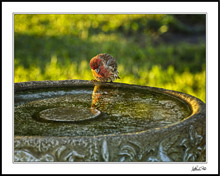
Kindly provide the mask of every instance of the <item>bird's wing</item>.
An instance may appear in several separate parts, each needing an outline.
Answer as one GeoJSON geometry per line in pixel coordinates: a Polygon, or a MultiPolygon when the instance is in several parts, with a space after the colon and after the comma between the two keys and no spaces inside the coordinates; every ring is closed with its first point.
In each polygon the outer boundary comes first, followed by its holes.
{"type": "Polygon", "coordinates": [[[107,54],[102,54],[101,57],[103,60],[105,64],[106,65],[111,67],[115,69],[116,68],[117,70],[117,64],[115,60],[111,55],[107,54]]]}

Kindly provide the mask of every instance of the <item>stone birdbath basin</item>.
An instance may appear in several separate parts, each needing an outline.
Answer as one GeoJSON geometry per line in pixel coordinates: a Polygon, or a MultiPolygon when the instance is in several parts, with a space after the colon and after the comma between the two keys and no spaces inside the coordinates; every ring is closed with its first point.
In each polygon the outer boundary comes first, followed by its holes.
{"type": "Polygon", "coordinates": [[[206,162],[206,106],[202,101],[190,95],[174,91],[164,89],[118,83],[94,83],[89,81],[79,80],[67,80],[63,81],[51,81],[23,82],[14,84],[14,162],[105,162],[206,162]]]}

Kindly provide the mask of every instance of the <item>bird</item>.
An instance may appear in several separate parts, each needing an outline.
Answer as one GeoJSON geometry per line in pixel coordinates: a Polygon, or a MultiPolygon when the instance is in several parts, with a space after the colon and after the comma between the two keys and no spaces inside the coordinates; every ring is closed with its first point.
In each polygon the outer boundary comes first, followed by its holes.
{"type": "Polygon", "coordinates": [[[112,82],[116,79],[120,79],[116,61],[110,54],[102,53],[93,57],[90,61],[90,65],[92,73],[96,81],[103,82],[108,82],[108,81],[112,82]]]}

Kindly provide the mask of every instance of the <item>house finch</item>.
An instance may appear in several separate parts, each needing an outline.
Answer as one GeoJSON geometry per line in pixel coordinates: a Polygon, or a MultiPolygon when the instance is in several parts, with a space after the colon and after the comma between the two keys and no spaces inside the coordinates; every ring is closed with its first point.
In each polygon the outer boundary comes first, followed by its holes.
{"type": "Polygon", "coordinates": [[[90,65],[92,72],[93,75],[96,80],[101,82],[105,82],[109,81],[113,82],[116,78],[120,79],[119,74],[118,76],[117,64],[115,60],[111,55],[103,53],[104,54],[99,54],[91,59],[90,61],[90,65]]]}

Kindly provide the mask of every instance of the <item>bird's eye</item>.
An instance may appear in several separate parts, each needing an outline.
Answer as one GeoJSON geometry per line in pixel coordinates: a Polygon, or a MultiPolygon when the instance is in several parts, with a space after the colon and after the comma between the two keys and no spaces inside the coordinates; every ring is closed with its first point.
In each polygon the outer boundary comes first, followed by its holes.
{"type": "Polygon", "coordinates": [[[97,72],[95,73],[99,73],[100,71],[100,69],[98,68],[94,70],[97,72]]]}

